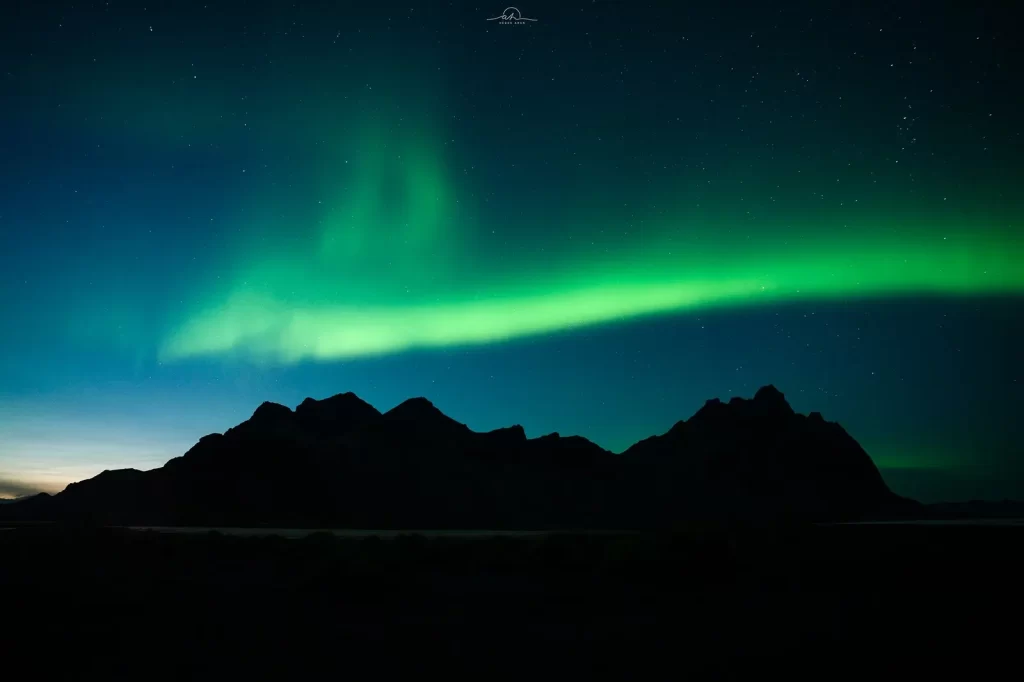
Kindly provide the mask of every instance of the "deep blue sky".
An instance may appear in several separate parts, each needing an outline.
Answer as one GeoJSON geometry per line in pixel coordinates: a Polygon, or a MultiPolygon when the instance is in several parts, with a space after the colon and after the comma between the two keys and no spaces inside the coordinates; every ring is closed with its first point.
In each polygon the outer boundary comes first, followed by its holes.
{"type": "Polygon", "coordinates": [[[419,6],[386,2],[347,7],[344,3],[128,2],[15,3],[2,10],[0,58],[0,496],[55,489],[108,468],[158,466],[205,435],[243,421],[264,399],[288,404],[351,390],[382,410],[419,394],[476,430],[521,423],[530,435],[579,433],[616,452],[691,415],[708,397],[750,396],[763,383],[777,385],[798,411],[816,410],[844,425],[866,448],[896,491],[926,500],[1024,496],[1021,444],[1023,294],[1019,58],[1013,21],[994,4],[728,2],[709,7],[664,3],[568,2],[519,7],[532,24],[487,22],[504,8],[477,2],[419,6]]]}

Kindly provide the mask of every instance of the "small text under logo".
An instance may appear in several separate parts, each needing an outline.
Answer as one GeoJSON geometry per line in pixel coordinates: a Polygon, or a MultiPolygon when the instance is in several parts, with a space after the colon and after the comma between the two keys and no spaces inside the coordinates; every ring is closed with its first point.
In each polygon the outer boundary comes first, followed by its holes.
{"type": "Polygon", "coordinates": [[[500,24],[516,25],[525,24],[525,22],[536,22],[537,19],[523,17],[521,11],[515,7],[507,7],[500,16],[490,18],[486,21],[496,21],[500,24]]]}

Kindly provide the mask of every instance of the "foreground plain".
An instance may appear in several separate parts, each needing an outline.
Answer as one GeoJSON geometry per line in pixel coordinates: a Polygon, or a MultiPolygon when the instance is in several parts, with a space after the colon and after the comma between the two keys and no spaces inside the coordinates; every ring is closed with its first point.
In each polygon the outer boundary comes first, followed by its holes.
{"type": "Polygon", "coordinates": [[[994,669],[1017,649],[1024,527],[891,524],[770,528],[706,528],[675,532],[585,535],[340,537],[320,532],[296,539],[51,526],[18,527],[0,534],[0,578],[6,615],[0,631],[9,663],[22,656],[50,670],[69,664],[77,674],[188,678],[275,674],[288,677],[372,671],[375,675],[435,671],[481,674],[487,671],[588,674],[657,672],[733,675],[780,665],[784,671],[833,678],[862,673],[952,671],[955,664],[976,675],[994,669]]]}

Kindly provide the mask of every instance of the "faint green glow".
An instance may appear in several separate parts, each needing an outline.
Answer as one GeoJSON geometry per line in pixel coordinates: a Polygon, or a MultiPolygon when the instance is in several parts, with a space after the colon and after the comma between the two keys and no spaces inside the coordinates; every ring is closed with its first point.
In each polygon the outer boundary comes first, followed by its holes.
{"type": "Polygon", "coordinates": [[[950,470],[973,466],[977,466],[978,462],[973,454],[966,454],[962,451],[946,450],[934,447],[930,448],[912,445],[908,446],[897,446],[890,444],[882,444],[875,446],[865,445],[865,449],[871,454],[871,458],[879,469],[884,470],[927,469],[950,470]]]}

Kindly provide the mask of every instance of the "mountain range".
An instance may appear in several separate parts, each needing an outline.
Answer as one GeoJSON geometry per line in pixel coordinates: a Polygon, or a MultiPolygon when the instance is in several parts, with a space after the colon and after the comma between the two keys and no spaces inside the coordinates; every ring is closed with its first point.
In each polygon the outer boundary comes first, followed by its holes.
{"type": "Polygon", "coordinates": [[[351,392],[320,400],[307,398],[295,409],[266,401],[247,420],[223,433],[204,436],[189,451],[154,470],[117,469],[71,485],[55,496],[41,495],[3,507],[0,519],[117,525],[236,526],[433,529],[654,529],[704,522],[769,523],[788,520],[837,521],[899,516],[918,505],[891,492],[869,456],[843,428],[816,413],[797,414],[774,386],[764,386],[751,399],[709,400],[697,413],[663,433],[643,440],[616,455],[581,437],[552,434],[530,440],[519,425],[478,433],[444,414],[425,398],[412,398],[383,414],[351,392]]]}

